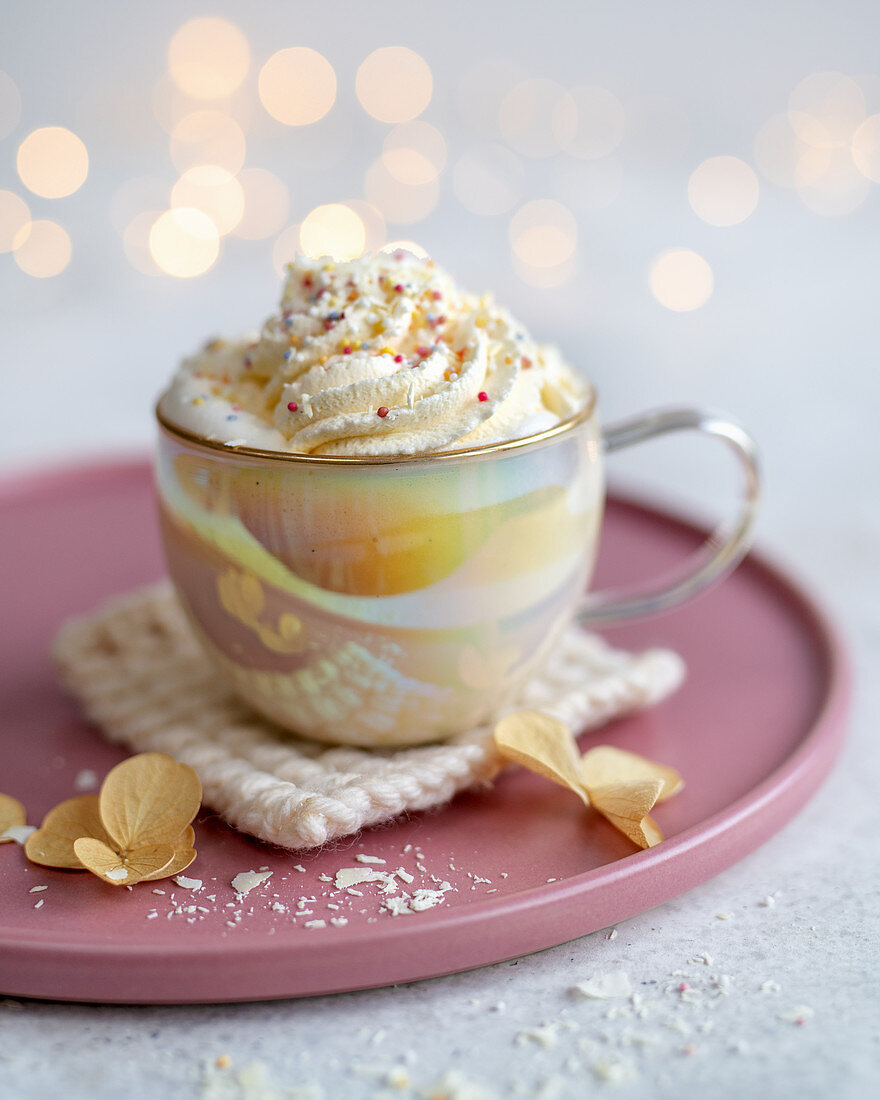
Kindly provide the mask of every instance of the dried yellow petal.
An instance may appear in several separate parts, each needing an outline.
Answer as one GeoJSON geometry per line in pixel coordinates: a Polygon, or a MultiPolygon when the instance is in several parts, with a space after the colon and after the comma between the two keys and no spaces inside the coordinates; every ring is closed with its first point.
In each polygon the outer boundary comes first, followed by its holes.
{"type": "Polygon", "coordinates": [[[641,848],[650,848],[664,839],[656,824],[648,815],[658,799],[663,786],[663,780],[655,778],[617,783],[589,789],[590,800],[595,809],[604,816],[620,831],[641,848]]]}
{"type": "Polygon", "coordinates": [[[102,841],[83,836],[74,842],[75,853],[83,866],[103,880],[113,885],[132,885],[148,877],[160,877],[162,871],[174,861],[174,849],[168,844],[148,845],[121,854],[102,841]]]}
{"type": "Polygon", "coordinates": [[[197,854],[194,848],[195,833],[191,826],[188,826],[174,844],[174,857],[169,865],[156,872],[144,876],[143,881],[170,877],[183,871],[193,862],[197,854]]]}
{"type": "Polygon", "coordinates": [[[13,841],[13,837],[5,837],[1,835],[11,827],[22,826],[26,824],[26,812],[21,802],[10,796],[0,793],[0,844],[13,841]]]}
{"type": "Polygon", "coordinates": [[[74,842],[81,837],[89,837],[106,842],[110,840],[101,821],[98,795],[90,794],[68,799],[49,811],[38,830],[29,837],[25,845],[25,854],[30,861],[45,866],[70,869],[84,869],[74,850],[74,842]]]}
{"type": "Polygon", "coordinates": [[[104,781],[99,796],[101,818],[111,838],[120,851],[132,851],[159,845],[172,847],[181,833],[195,817],[201,803],[201,785],[194,771],[166,754],[150,752],[134,756],[113,768],[104,781]]]}
{"type": "Polygon", "coordinates": [[[595,787],[630,781],[659,778],[664,783],[657,801],[664,801],[679,792],[685,783],[676,769],[647,759],[637,754],[607,745],[601,745],[588,750],[581,758],[579,772],[581,780],[589,790],[595,787]]]}
{"type": "Polygon", "coordinates": [[[501,720],[495,727],[494,738],[496,746],[502,755],[571,790],[589,805],[589,799],[582,785],[579,773],[580,763],[573,734],[562,721],[542,712],[525,710],[512,713],[501,720]]]}
{"type": "Polygon", "coordinates": [[[683,787],[683,779],[674,769],[611,746],[597,746],[579,758],[574,738],[567,726],[557,719],[538,711],[520,711],[506,717],[495,728],[495,744],[502,755],[573,791],[588,805],[592,806],[620,831],[641,849],[651,847],[663,841],[662,833],[649,814],[656,802],[670,797],[683,787]]]}

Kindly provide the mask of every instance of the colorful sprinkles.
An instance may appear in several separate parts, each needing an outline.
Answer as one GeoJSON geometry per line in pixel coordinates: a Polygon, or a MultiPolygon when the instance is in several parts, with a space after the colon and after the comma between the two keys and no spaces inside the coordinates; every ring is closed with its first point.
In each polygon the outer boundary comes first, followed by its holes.
{"type": "MultiPolygon", "coordinates": [[[[400,267],[379,256],[377,266],[366,265],[363,276],[349,265],[316,264],[304,272],[292,263],[281,311],[268,321],[259,340],[237,344],[235,360],[224,356],[206,375],[214,384],[209,393],[194,399],[193,404],[246,395],[247,414],[236,406],[219,409],[228,421],[260,415],[262,397],[273,406],[285,386],[319,391],[348,389],[355,398],[349,409],[384,420],[394,413],[380,434],[391,435],[408,424],[419,397],[436,395],[439,403],[470,403],[470,424],[489,421],[506,396],[493,370],[495,363],[524,370],[544,365],[544,358],[496,310],[490,297],[459,299],[453,289],[430,278],[431,261],[412,275],[407,254],[399,253],[400,267]],[[415,369],[421,380],[408,385],[406,399],[395,397],[395,406],[375,405],[375,401],[390,396],[382,377],[395,374],[395,388],[407,372],[415,369]],[[331,372],[327,382],[306,372],[331,372]],[[488,406],[476,414],[473,402],[488,406]],[[492,387],[475,391],[473,385],[492,387]]],[[[297,399],[279,403],[293,418],[275,425],[292,438],[300,432],[306,420],[323,420],[337,409],[329,404],[317,417],[303,393],[297,399]]],[[[208,347],[219,352],[235,345],[217,340],[208,347]]],[[[504,389],[508,387],[509,370],[505,372],[504,389]]]]}

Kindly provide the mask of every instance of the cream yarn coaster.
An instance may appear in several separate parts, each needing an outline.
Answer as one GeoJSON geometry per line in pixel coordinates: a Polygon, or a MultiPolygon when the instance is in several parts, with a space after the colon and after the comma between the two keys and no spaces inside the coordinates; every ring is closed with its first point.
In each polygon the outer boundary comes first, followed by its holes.
{"type": "MultiPolygon", "coordinates": [[[[194,768],[202,781],[205,802],[235,827],[262,840],[290,849],[309,848],[395,818],[403,812],[424,810],[445,803],[458,792],[491,778],[503,766],[493,747],[491,724],[436,745],[381,751],[327,745],[288,736],[237,700],[201,651],[169,583],[162,582],[108,603],[91,614],[66,623],[53,648],[62,681],[108,738],[137,751],[164,751],[194,768]]],[[[563,637],[544,675],[528,684],[517,705],[552,713],[580,731],[661,700],[684,679],[683,661],[669,650],[652,650],[635,655],[611,649],[598,637],[572,626],[563,637]]]]}

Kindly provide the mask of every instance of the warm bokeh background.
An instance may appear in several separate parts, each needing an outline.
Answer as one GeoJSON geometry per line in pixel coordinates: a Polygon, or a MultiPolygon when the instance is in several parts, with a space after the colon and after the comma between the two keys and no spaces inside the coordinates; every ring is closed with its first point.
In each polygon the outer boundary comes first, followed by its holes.
{"type": "MultiPolygon", "coordinates": [[[[714,4],[547,1],[532,5],[488,2],[279,4],[153,0],[149,5],[34,0],[4,5],[0,70],[0,268],[4,402],[0,463],[15,469],[65,456],[140,450],[150,445],[152,401],[179,357],[213,334],[258,326],[278,298],[280,265],[297,249],[346,257],[399,240],[412,241],[474,289],[491,288],[538,336],[556,341],[599,384],[606,420],[657,403],[705,402],[737,414],[763,443],[770,480],[764,532],[809,562],[834,546],[835,515],[862,511],[865,537],[878,534],[870,482],[878,476],[867,448],[880,406],[878,259],[880,220],[880,7],[873,3],[714,4]]],[[[703,505],[733,483],[724,461],[685,441],[622,457],[617,468],[656,487],[689,479],[703,505]]]]}

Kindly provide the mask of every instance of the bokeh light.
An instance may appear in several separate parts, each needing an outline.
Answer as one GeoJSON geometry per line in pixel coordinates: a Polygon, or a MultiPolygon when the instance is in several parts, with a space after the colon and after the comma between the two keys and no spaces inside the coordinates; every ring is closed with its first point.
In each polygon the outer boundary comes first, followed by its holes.
{"type": "Polygon", "coordinates": [[[827,217],[840,217],[851,213],[864,202],[870,192],[870,181],[856,168],[849,147],[838,147],[825,151],[829,158],[820,176],[799,183],[797,189],[798,196],[803,204],[812,212],[827,217]]]}
{"type": "Polygon", "coordinates": [[[837,72],[823,72],[811,75],[800,82],[792,92],[789,99],[789,116],[794,130],[804,142],[824,148],[835,148],[849,145],[855,131],[865,118],[866,108],[864,95],[856,80],[837,72]]]}
{"type": "Polygon", "coordinates": [[[280,231],[288,215],[290,200],[287,187],[280,178],[268,170],[259,168],[245,168],[238,174],[237,179],[243,191],[244,201],[243,215],[234,229],[234,235],[247,240],[258,240],[270,237],[280,231]]]}
{"type": "Polygon", "coordinates": [[[225,19],[213,16],[193,18],[181,26],[170,42],[168,53],[168,66],[170,74],[180,89],[193,98],[204,100],[222,99],[236,91],[244,81],[250,65],[250,51],[247,40],[239,28],[225,19]]]}
{"type": "Polygon", "coordinates": [[[412,185],[426,184],[437,178],[446,163],[446,142],[439,130],[427,122],[417,120],[396,125],[388,134],[383,145],[382,160],[389,173],[400,182],[412,185]]]}
{"type": "Polygon", "coordinates": [[[413,241],[404,239],[400,239],[387,243],[380,252],[392,255],[400,251],[409,253],[418,259],[423,260],[431,259],[429,253],[420,245],[413,241]]]}
{"type": "Polygon", "coordinates": [[[179,278],[191,278],[202,274],[211,268],[219,254],[219,234],[217,228],[209,216],[202,211],[194,208],[181,207],[167,210],[156,219],[149,233],[149,249],[154,260],[163,272],[179,278]]]}
{"type": "Polygon", "coordinates": [[[762,175],[771,182],[781,187],[790,188],[808,184],[819,179],[830,164],[830,149],[816,143],[822,141],[822,131],[820,126],[813,142],[807,142],[799,134],[819,125],[807,115],[799,117],[797,130],[793,124],[793,112],[774,114],[760,128],[755,138],[754,149],[755,162],[762,175]]]}
{"type": "Polygon", "coordinates": [[[492,216],[506,213],[519,201],[522,192],[524,172],[523,164],[517,155],[503,146],[495,144],[476,148],[462,155],[454,166],[452,176],[453,190],[460,203],[472,213],[483,216],[492,216]]]}
{"type": "Polygon", "coordinates": [[[638,166],[648,168],[665,167],[679,162],[689,144],[691,129],[690,121],[683,107],[677,100],[659,93],[649,93],[634,97],[626,102],[626,141],[622,148],[628,161],[638,166]]]}
{"type": "Polygon", "coordinates": [[[728,227],[740,223],[750,216],[757,206],[759,195],[759,182],[754,170],[745,162],[734,156],[716,156],[703,161],[692,174],[688,183],[688,198],[693,211],[704,221],[717,227],[728,227]]]}
{"type": "Polygon", "coordinates": [[[190,113],[178,122],[171,134],[170,151],[173,164],[182,173],[193,167],[207,164],[219,166],[236,175],[244,163],[246,152],[245,135],[237,122],[224,112],[214,109],[202,109],[190,113]]]}
{"type": "Polygon", "coordinates": [[[614,94],[600,86],[580,86],[564,94],[554,106],[551,119],[554,136],[560,147],[573,156],[584,159],[596,159],[606,156],[617,148],[623,139],[626,119],[624,107],[614,94]]]}
{"type": "Polygon", "coordinates": [[[288,126],[304,126],[318,121],[330,111],[336,99],[337,81],[333,67],[322,54],[308,47],[293,47],[280,50],[273,54],[260,70],[258,82],[259,98],[267,112],[278,121],[288,126]]]}
{"type": "Polygon", "coordinates": [[[499,109],[498,124],[505,139],[511,147],[524,156],[534,159],[545,158],[559,152],[559,144],[554,134],[552,121],[555,108],[565,93],[561,85],[550,79],[538,78],[523,81],[515,85],[504,98],[499,109]]]}
{"type": "Polygon", "coordinates": [[[577,223],[570,211],[556,200],[541,199],[527,202],[512,217],[509,229],[510,240],[514,255],[524,264],[536,268],[558,268],[573,256],[577,243],[577,223]]]}
{"type": "Polygon", "coordinates": [[[31,223],[30,211],[26,203],[16,194],[7,190],[0,190],[0,253],[12,251],[24,243],[30,231],[31,223]]]}
{"type": "Polygon", "coordinates": [[[867,74],[860,74],[854,77],[862,92],[865,101],[866,113],[870,115],[880,112],[880,72],[867,74]]]}
{"type": "Polygon", "coordinates": [[[0,71],[0,141],[12,133],[19,123],[21,115],[21,98],[17,86],[13,80],[7,73],[0,71]]]}
{"type": "Polygon", "coordinates": [[[160,209],[148,209],[136,214],[125,226],[122,233],[123,247],[127,258],[133,267],[143,274],[153,276],[160,275],[161,271],[153,258],[150,248],[150,234],[154,224],[164,211],[160,209]]]}
{"type": "MultiPolygon", "coordinates": [[[[159,124],[168,134],[172,133],[175,127],[185,116],[206,106],[204,101],[198,101],[184,93],[166,72],[159,77],[154,86],[151,97],[151,108],[153,116],[159,124]]],[[[230,96],[213,102],[212,106],[233,118],[245,133],[250,125],[253,111],[252,100],[245,85],[230,96]]]]}
{"type": "Polygon", "coordinates": [[[703,257],[688,249],[671,249],[656,257],[651,266],[649,279],[651,291],[659,303],[668,309],[677,312],[686,312],[698,309],[705,304],[712,295],[714,283],[711,267],[703,257]]]}
{"type": "Polygon", "coordinates": [[[19,146],[16,161],[18,173],[23,183],[34,193],[45,198],[60,198],[74,193],[84,182],[88,174],[89,160],[85,145],[77,135],[63,127],[51,126],[32,131],[19,146]]]}
{"type": "Polygon", "coordinates": [[[50,220],[38,220],[31,222],[30,231],[13,253],[15,261],[21,270],[35,278],[48,278],[57,275],[66,268],[70,260],[72,252],[71,240],[67,233],[60,225],[50,220]]]}
{"type": "Polygon", "coordinates": [[[381,158],[371,165],[366,174],[364,185],[364,191],[367,201],[377,208],[388,222],[400,224],[412,224],[426,217],[436,206],[439,195],[439,187],[436,179],[422,185],[412,185],[403,183],[392,177],[381,158]]]}
{"type": "Polygon", "coordinates": [[[410,121],[423,112],[430,102],[433,91],[433,78],[427,62],[415,51],[401,46],[379,48],[369,54],[358,69],[356,79],[356,94],[364,110],[378,121],[395,124],[410,121]]]}
{"type": "Polygon", "coordinates": [[[353,210],[358,216],[363,224],[366,238],[365,251],[370,252],[379,251],[384,245],[386,241],[386,224],[383,215],[376,207],[362,199],[345,199],[345,205],[353,210]]]}
{"type": "Polygon", "coordinates": [[[243,216],[245,199],[243,189],[239,181],[225,169],[215,165],[202,165],[187,170],[174,185],[171,194],[171,207],[191,207],[202,211],[208,215],[221,235],[227,234],[236,228],[243,216]]]}
{"type": "Polygon", "coordinates": [[[363,223],[354,210],[342,203],[320,205],[313,209],[301,223],[299,238],[300,250],[305,255],[314,258],[328,257],[332,260],[342,262],[352,260],[362,255],[366,246],[366,231],[363,223]]]}
{"type": "Polygon", "coordinates": [[[300,225],[296,223],[286,227],[278,236],[273,246],[272,263],[277,275],[282,279],[286,278],[286,265],[292,261],[298,248],[299,242],[300,225]]]}
{"type": "Polygon", "coordinates": [[[880,182],[880,114],[874,114],[864,121],[856,131],[852,141],[852,157],[855,165],[861,174],[871,181],[880,182]]]}

